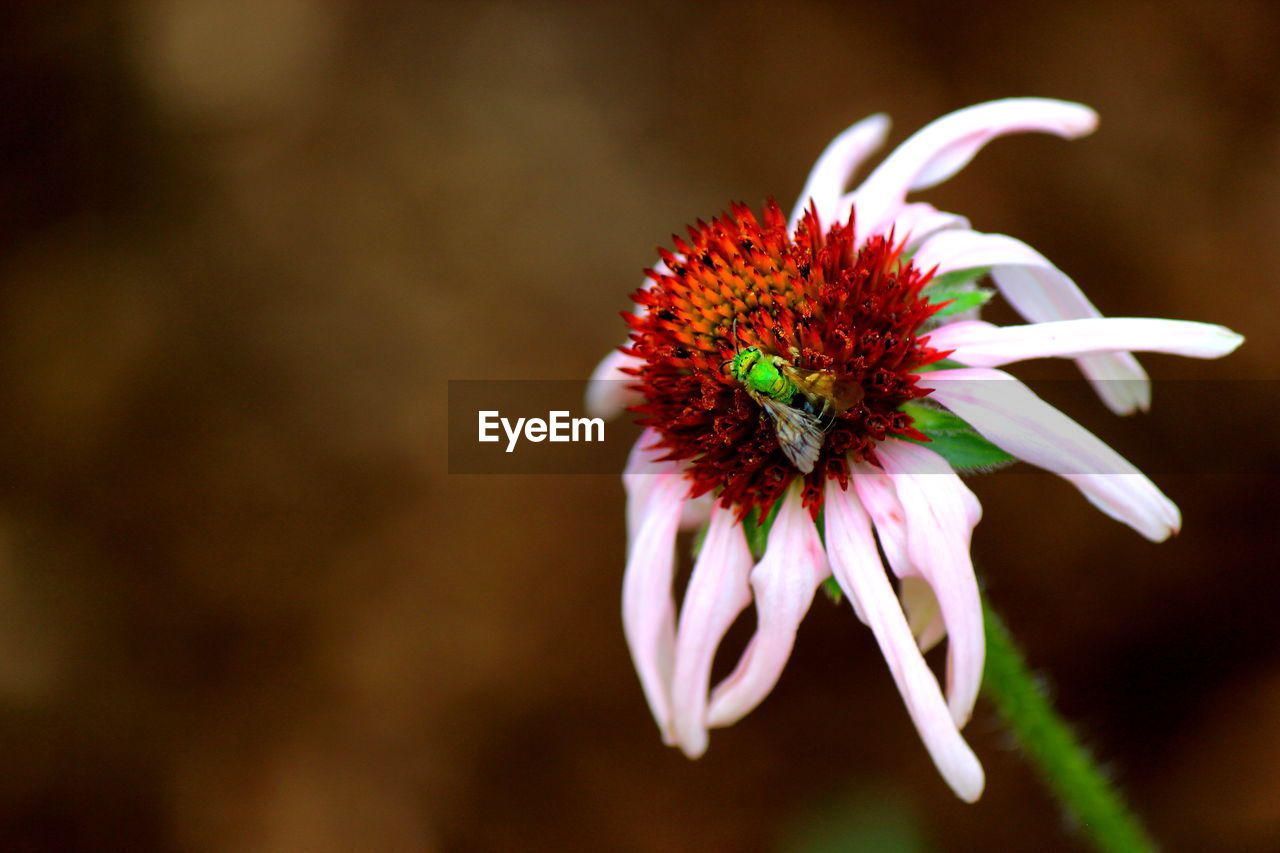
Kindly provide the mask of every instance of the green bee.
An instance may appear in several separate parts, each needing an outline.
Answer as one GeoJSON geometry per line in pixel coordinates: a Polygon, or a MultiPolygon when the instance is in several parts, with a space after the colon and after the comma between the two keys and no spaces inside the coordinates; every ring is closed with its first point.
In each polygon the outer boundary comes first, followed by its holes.
{"type": "Polygon", "coordinates": [[[863,393],[859,384],[842,381],[832,372],[819,370],[802,371],[780,356],[766,354],[753,345],[738,352],[725,365],[725,369],[770,416],[780,448],[801,473],[808,474],[813,470],[825,439],[822,417],[833,418],[861,400],[863,393]]]}

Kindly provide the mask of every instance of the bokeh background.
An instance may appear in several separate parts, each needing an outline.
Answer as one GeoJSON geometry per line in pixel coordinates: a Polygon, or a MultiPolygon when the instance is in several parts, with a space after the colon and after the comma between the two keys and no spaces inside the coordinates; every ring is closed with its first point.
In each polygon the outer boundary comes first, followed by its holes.
{"type": "MultiPolygon", "coordinates": [[[[1152,414],[1119,421],[1082,393],[1068,410],[1151,470],[1186,515],[1183,534],[1157,547],[1100,515],[1063,482],[1035,474],[989,476],[973,483],[986,508],[974,545],[986,586],[1069,714],[1170,850],[1280,851],[1280,641],[1276,637],[1276,307],[1280,298],[1280,8],[1269,2],[922,3],[359,3],[352,0],[139,0],[129,3],[11,1],[0,6],[0,840],[4,851],[1083,850],[983,704],[966,733],[989,772],[980,804],[959,804],[931,768],[869,634],[846,609],[818,600],[775,694],[693,763],[658,742],[618,625],[624,498],[616,476],[449,476],[446,449],[446,379],[580,378],[623,333],[617,313],[668,234],[735,201],[793,200],[815,155],[838,130],[874,111],[893,114],[895,143],[936,115],[985,99],[1026,93],[1080,100],[1100,110],[1101,130],[1089,139],[1002,138],[927,199],[1032,244],[1076,278],[1106,314],[1209,319],[1244,332],[1248,345],[1223,363],[1146,357],[1153,376],[1198,381],[1195,393],[1157,393],[1152,414]]],[[[1024,376],[1071,376],[1054,366],[1030,365],[1024,376]]]]}

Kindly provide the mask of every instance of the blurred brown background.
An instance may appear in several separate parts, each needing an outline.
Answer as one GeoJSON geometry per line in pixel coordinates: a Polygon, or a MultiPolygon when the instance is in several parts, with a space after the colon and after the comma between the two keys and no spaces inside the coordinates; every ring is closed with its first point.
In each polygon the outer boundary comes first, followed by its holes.
{"type": "MultiPolygon", "coordinates": [[[[1029,93],[1084,101],[1102,113],[1099,133],[1075,143],[1040,136],[1000,139],[928,200],[1031,243],[1076,278],[1105,313],[1214,320],[1244,332],[1249,343],[1224,363],[1145,358],[1155,377],[1276,379],[1280,200],[1280,12],[1274,3],[1079,2],[1032,10],[1005,3],[432,3],[287,0],[143,0],[122,4],[26,1],[0,6],[0,410],[0,849],[36,851],[831,850],[1081,850],[984,705],[967,732],[990,777],[983,801],[965,807],[940,782],[909,723],[869,633],[846,610],[818,601],[776,693],[693,764],[660,744],[626,654],[618,618],[624,503],[616,477],[449,477],[444,433],[447,378],[579,378],[623,335],[617,314],[666,235],[734,200],[791,202],[815,156],[838,130],[875,110],[893,114],[895,143],[936,115],[985,99],[1029,93]],[[842,844],[813,841],[827,827],[842,844]]],[[[973,484],[987,510],[975,544],[988,589],[1075,721],[1170,850],[1280,851],[1280,644],[1275,633],[1276,393],[1262,380],[1183,396],[1123,422],[1082,394],[1067,409],[1149,468],[1185,513],[1185,532],[1159,547],[1099,515],[1064,483],[1039,475],[987,477],[973,484]]],[[[1023,376],[1071,375],[1034,364],[1023,376]]]]}

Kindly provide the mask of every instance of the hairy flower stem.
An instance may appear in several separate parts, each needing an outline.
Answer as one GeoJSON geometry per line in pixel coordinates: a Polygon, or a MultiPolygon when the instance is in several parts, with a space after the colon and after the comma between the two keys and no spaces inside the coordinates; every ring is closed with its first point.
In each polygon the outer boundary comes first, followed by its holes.
{"type": "Polygon", "coordinates": [[[1156,851],[1156,845],[1134,814],[1129,810],[1116,786],[1108,779],[1065,721],[1056,713],[1004,623],[984,600],[987,652],[983,689],[1017,740],[1024,754],[1073,820],[1101,852],[1156,851]]]}

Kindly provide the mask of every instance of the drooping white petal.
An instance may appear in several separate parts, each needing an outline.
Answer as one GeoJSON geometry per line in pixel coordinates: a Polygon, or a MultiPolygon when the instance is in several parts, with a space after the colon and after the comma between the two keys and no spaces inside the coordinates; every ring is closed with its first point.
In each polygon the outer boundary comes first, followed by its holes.
{"type": "Polygon", "coordinates": [[[861,461],[850,466],[852,485],[863,507],[874,523],[877,536],[892,569],[899,578],[918,577],[919,573],[908,555],[907,544],[906,517],[892,480],[883,470],[861,461]]]}
{"type": "Polygon", "coordinates": [[[912,631],[922,652],[927,652],[946,636],[946,628],[937,599],[928,583],[919,577],[903,577],[900,581],[899,593],[903,608],[912,631]]]}
{"type": "Polygon", "coordinates": [[[908,555],[936,597],[948,637],[947,656],[947,698],[953,718],[960,727],[969,719],[980,688],[985,652],[981,602],[970,555],[971,532],[981,516],[980,504],[944,459],[933,451],[905,441],[891,440],[878,445],[877,454],[892,479],[906,517],[908,555]]]}
{"type": "Polygon", "coordinates": [[[1235,350],[1244,341],[1241,336],[1222,326],[1197,322],[1142,318],[1096,318],[1000,327],[980,321],[951,323],[930,334],[930,346],[940,350],[955,350],[948,358],[975,367],[995,367],[1022,360],[1045,357],[1073,357],[1091,353],[1125,351],[1152,351],[1198,358],[1218,358],[1235,350]]]}
{"type": "MultiPolygon", "coordinates": [[[[862,505],[872,520],[879,543],[894,573],[900,580],[900,597],[911,628],[922,650],[927,651],[945,636],[945,625],[932,590],[908,557],[905,513],[898,498],[892,478],[881,469],[866,463],[857,463],[851,466],[851,483],[862,505]]],[[[864,624],[866,619],[859,613],[864,624]]]]}
{"type": "Polygon", "coordinates": [[[680,530],[696,530],[708,522],[714,501],[713,497],[708,493],[695,498],[686,499],[680,523],[680,530]]]}
{"type": "Polygon", "coordinates": [[[676,742],[690,758],[698,758],[707,747],[707,707],[711,667],[720,641],[738,615],[751,601],[748,577],[754,563],[741,525],[733,511],[717,505],[713,508],[708,531],[694,566],[679,615],[672,686],[672,727],[676,742]]]}
{"type": "Polygon", "coordinates": [[[765,698],[777,682],[791,653],[798,628],[813,600],[817,588],[830,573],[823,545],[815,525],[803,505],[799,490],[793,489],[787,495],[773,522],[764,556],[751,574],[757,620],[756,632],[733,673],[718,685],[712,694],[708,715],[709,726],[727,726],[742,718],[765,698]]]}
{"type": "Polygon", "coordinates": [[[629,554],[641,522],[648,509],[648,500],[655,486],[663,481],[663,475],[678,475],[681,469],[679,463],[671,461],[659,461],[666,451],[656,446],[662,435],[652,427],[645,429],[632,447],[623,475],[623,485],[627,496],[626,513],[628,549],[629,554]]]}
{"type": "MultiPolygon", "coordinates": [[[[992,278],[1003,296],[1023,317],[1035,323],[1065,320],[1098,318],[1103,316],[1071,279],[1028,245],[1005,235],[960,230],[940,231],[924,243],[913,260],[918,267],[926,270],[936,266],[938,274],[964,269],[990,266],[992,278]]],[[[1149,408],[1150,383],[1144,370],[1128,351],[1083,355],[1075,360],[1105,404],[1119,415],[1149,408]]]]}
{"type": "Polygon", "coordinates": [[[827,549],[834,576],[848,597],[859,602],[922,740],[944,779],[963,801],[973,802],[980,798],[984,785],[984,774],[976,757],[962,738],[944,700],[936,679],[924,660],[880,561],[867,514],[853,494],[841,489],[836,481],[828,480],[825,497],[825,532],[827,549]]]}
{"type": "MultiPolygon", "coordinates": [[[[878,467],[862,461],[850,466],[851,486],[876,529],[876,536],[894,574],[899,578],[902,606],[921,651],[927,652],[946,636],[946,626],[927,580],[923,579],[906,551],[906,516],[891,477],[878,467]]],[[[852,602],[860,620],[867,621],[859,609],[858,602],[852,602]]]]}
{"type": "Polygon", "coordinates": [[[1128,352],[1083,355],[1075,361],[1083,375],[1089,380],[1095,392],[1109,409],[1119,415],[1127,415],[1139,411],[1148,411],[1151,404],[1151,385],[1148,375],[1134,356],[1128,352]]]}
{"type": "Polygon", "coordinates": [[[907,252],[913,251],[924,241],[937,232],[950,229],[970,229],[969,219],[959,215],[940,211],[930,204],[918,202],[905,204],[884,232],[893,231],[895,242],[905,242],[907,252]]]}
{"type": "MultiPolygon", "coordinates": [[[[876,535],[890,567],[901,582],[903,605],[914,633],[920,642],[922,650],[927,651],[945,635],[945,627],[935,601],[930,611],[924,608],[925,595],[933,601],[932,592],[908,553],[906,517],[893,480],[882,468],[861,462],[851,465],[851,484],[863,506],[873,522],[876,535]],[[926,591],[920,595],[912,594],[920,587],[926,591]]],[[[854,602],[855,610],[865,624],[865,619],[854,602]]]]}
{"type": "Polygon", "coordinates": [[[585,397],[585,409],[590,416],[611,419],[622,413],[627,407],[643,402],[643,394],[634,388],[636,376],[623,372],[623,368],[637,368],[643,363],[639,358],[615,350],[607,354],[597,366],[589,379],[585,397]]]}
{"type": "Polygon", "coordinates": [[[1047,132],[1071,139],[1089,133],[1096,127],[1097,115],[1084,105],[1048,99],[1014,98],[981,104],[949,114],[929,124],[907,140],[877,167],[856,192],[847,197],[837,212],[838,217],[847,217],[850,205],[856,208],[859,240],[883,231],[901,208],[909,191],[924,189],[942,182],[961,170],[983,146],[998,136],[1020,132],[1047,132]]]}
{"type": "Polygon", "coordinates": [[[788,230],[793,232],[812,200],[824,227],[830,228],[840,198],[853,174],[867,157],[882,145],[890,127],[890,120],[885,114],[875,114],[847,128],[830,143],[817,160],[808,177],[790,218],[788,230]]]}
{"type": "Polygon", "coordinates": [[[1127,524],[1152,541],[1162,541],[1181,526],[1179,510],[1148,478],[1094,435],[1034,394],[1030,389],[1005,372],[982,368],[968,368],[933,372],[922,375],[919,386],[934,389],[932,398],[971,424],[983,436],[1012,455],[1064,477],[1104,513],[1127,524]]]}
{"type": "Polygon", "coordinates": [[[651,712],[666,742],[673,742],[670,690],[675,648],[675,608],[672,592],[677,528],[688,487],[677,466],[651,461],[652,452],[645,449],[653,438],[648,430],[637,443],[623,481],[628,494],[628,548],[622,595],[622,618],[627,643],[651,712]]]}

